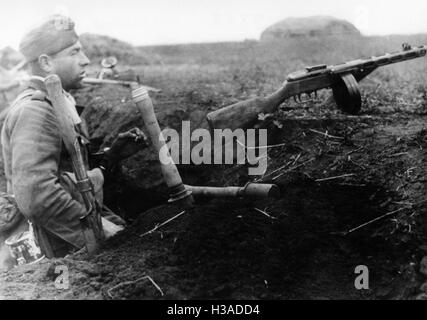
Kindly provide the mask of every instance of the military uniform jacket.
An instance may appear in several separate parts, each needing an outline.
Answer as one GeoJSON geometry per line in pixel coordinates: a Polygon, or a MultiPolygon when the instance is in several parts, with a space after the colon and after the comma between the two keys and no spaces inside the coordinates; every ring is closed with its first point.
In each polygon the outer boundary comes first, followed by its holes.
{"type": "MultiPolygon", "coordinates": [[[[20,210],[25,217],[33,223],[39,243],[47,256],[61,256],[69,252],[72,248],[79,249],[85,245],[80,219],[86,213],[84,205],[78,201],[76,194],[67,189],[63,173],[71,170],[70,159],[64,147],[53,108],[48,100],[44,84],[41,80],[34,79],[30,81],[29,86],[12,106],[7,115],[1,133],[1,139],[8,193],[13,194],[20,210]]],[[[100,169],[95,169],[87,172],[92,181],[97,180],[102,190],[103,178],[100,169]]],[[[76,130],[83,140],[87,140],[87,132],[77,125],[76,130]]],[[[87,161],[87,152],[85,156],[87,161]]]]}

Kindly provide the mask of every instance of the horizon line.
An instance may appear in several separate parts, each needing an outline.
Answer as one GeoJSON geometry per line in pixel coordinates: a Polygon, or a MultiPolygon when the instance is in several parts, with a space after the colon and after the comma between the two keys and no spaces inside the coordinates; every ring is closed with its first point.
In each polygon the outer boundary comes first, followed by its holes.
{"type": "MultiPolygon", "coordinates": [[[[263,41],[259,38],[248,38],[232,40],[201,41],[183,42],[154,43],[152,44],[135,44],[131,42],[105,34],[88,32],[84,32],[79,35],[79,37],[88,34],[98,36],[103,36],[123,42],[128,44],[135,48],[144,47],[170,46],[189,45],[215,44],[224,43],[249,42],[259,42],[263,41]]],[[[369,38],[372,37],[387,37],[410,36],[420,36],[427,35],[427,31],[424,32],[408,33],[375,34],[369,34],[367,35],[362,33],[353,35],[357,37],[369,38]]],[[[19,52],[18,48],[17,48],[12,45],[6,45],[2,47],[1,46],[0,50],[3,50],[7,48],[11,48],[19,52]]],[[[344,35],[347,37],[352,35],[344,35]]]]}

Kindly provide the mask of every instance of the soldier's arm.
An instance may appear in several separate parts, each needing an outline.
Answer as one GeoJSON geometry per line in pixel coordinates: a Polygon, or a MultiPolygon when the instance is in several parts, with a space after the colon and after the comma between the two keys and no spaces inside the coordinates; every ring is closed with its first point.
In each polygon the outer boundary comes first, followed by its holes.
{"type": "Polygon", "coordinates": [[[85,246],[79,218],[85,214],[85,208],[68,193],[59,183],[58,170],[62,142],[52,109],[48,103],[39,101],[28,101],[15,112],[9,126],[10,140],[12,155],[12,185],[18,206],[23,214],[48,231],[78,248],[85,246]]]}

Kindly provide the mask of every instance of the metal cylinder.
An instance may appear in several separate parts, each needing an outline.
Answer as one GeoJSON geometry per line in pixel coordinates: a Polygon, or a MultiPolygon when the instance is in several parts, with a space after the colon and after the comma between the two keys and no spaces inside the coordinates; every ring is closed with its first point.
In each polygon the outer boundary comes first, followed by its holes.
{"type": "Polygon", "coordinates": [[[280,194],[280,191],[277,185],[273,184],[264,184],[252,183],[248,183],[243,189],[241,192],[245,197],[253,197],[274,198],[279,198],[280,194]]]}
{"type": "Polygon", "coordinates": [[[181,201],[185,200],[186,204],[193,204],[193,199],[190,191],[186,189],[176,166],[171,157],[163,135],[154,112],[154,108],[150,96],[149,98],[148,90],[142,87],[138,87],[132,90],[132,98],[139,110],[141,114],[149,136],[154,148],[159,155],[161,169],[164,180],[170,191],[170,202],[181,201]]]}
{"type": "Polygon", "coordinates": [[[217,198],[239,198],[237,197],[246,198],[278,198],[280,195],[279,189],[276,185],[272,184],[266,184],[248,183],[246,186],[242,187],[231,186],[227,187],[216,187],[196,186],[192,186],[186,185],[187,190],[191,191],[195,197],[200,196],[210,197],[217,198]]]}
{"type": "Polygon", "coordinates": [[[349,114],[356,115],[360,111],[361,107],[361,95],[359,90],[358,83],[354,76],[350,73],[346,73],[338,76],[335,84],[332,89],[334,98],[339,109],[349,114]]]}

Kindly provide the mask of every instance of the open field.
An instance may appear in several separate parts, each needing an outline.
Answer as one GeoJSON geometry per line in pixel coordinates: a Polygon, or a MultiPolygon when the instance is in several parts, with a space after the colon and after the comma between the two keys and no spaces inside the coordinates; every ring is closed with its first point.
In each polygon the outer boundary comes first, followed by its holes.
{"type": "MultiPolygon", "coordinates": [[[[269,149],[267,174],[259,180],[278,184],[282,196],[277,200],[223,200],[199,201],[195,207],[157,231],[141,236],[156,225],[178,214],[181,209],[163,204],[167,198],[158,168],[156,154],[145,150],[123,163],[114,181],[109,181],[105,191],[107,204],[130,222],[128,229],[106,243],[102,253],[86,261],[78,255],[17,268],[0,274],[0,297],[7,299],[358,299],[413,299],[422,293],[420,287],[427,280],[419,271],[421,258],[427,254],[427,225],[425,197],[426,192],[427,108],[427,57],[379,68],[361,83],[363,107],[359,116],[345,116],[327,99],[332,91],[324,90],[319,93],[319,100],[297,105],[291,98],[271,117],[259,125],[268,129],[270,145],[281,145],[269,149]],[[70,286],[68,290],[55,289],[53,268],[58,265],[66,265],[70,272],[70,286]],[[355,267],[366,264],[370,272],[370,290],[355,290],[355,267]],[[369,220],[397,210],[397,212],[344,236],[336,233],[354,228],[369,220]],[[143,276],[150,276],[161,289],[157,288],[143,276]]],[[[249,41],[233,43],[146,47],[137,48],[152,64],[131,65],[138,73],[145,84],[162,89],[162,93],[152,96],[161,127],[180,128],[182,120],[190,120],[193,128],[208,127],[204,118],[207,112],[248,98],[267,94],[279,87],[289,73],[309,65],[337,63],[399,50],[403,41],[416,45],[427,44],[427,35],[346,39],[331,38],[304,41],[300,39],[284,44],[249,41]]],[[[99,145],[108,145],[117,133],[136,125],[144,127],[126,88],[101,87],[84,89],[75,93],[78,102],[87,106],[83,114],[89,122],[91,135],[99,145]]],[[[200,185],[243,185],[254,178],[247,175],[245,166],[200,166],[180,165],[179,169],[186,183],[200,185]]]]}

